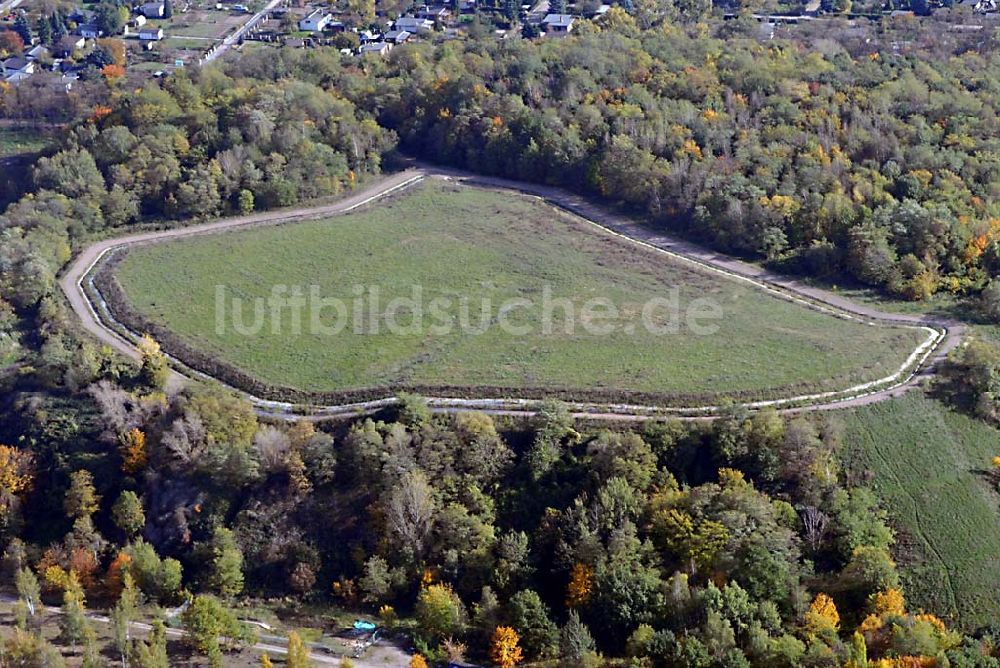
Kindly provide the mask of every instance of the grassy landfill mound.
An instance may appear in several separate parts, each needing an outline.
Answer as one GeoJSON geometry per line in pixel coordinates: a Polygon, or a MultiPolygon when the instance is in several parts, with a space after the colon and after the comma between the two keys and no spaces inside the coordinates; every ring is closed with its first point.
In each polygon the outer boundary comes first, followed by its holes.
{"type": "MultiPolygon", "coordinates": [[[[607,234],[536,199],[503,192],[430,181],[367,209],[329,219],[250,229],[136,246],[115,264],[114,273],[128,303],[142,321],[164,326],[182,342],[266,383],[312,392],[348,391],[373,387],[490,388],[492,394],[527,394],[563,388],[589,396],[603,392],[616,399],[629,392],[655,397],[728,395],[756,399],[841,389],[892,374],[924,336],[920,331],[899,327],[874,327],[819,312],[769,294],[750,285],[706,272],[607,234]],[[533,330],[528,335],[514,335],[492,325],[479,335],[456,330],[439,336],[424,330],[406,335],[352,331],[351,326],[333,336],[307,331],[291,335],[289,314],[276,335],[267,327],[254,336],[241,335],[231,326],[215,331],[215,286],[224,285],[228,296],[268,298],[274,285],[317,287],[323,297],[339,297],[351,305],[357,286],[378,286],[382,307],[395,297],[412,297],[412,286],[421,285],[424,304],[437,297],[469,298],[473,323],[482,299],[490,300],[494,325],[500,303],[517,297],[535,301],[535,307],[511,311],[510,321],[533,330]],[[708,298],[721,307],[723,315],[716,334],[696,336],[685,326],[676,334],[655,335],[642,326],[641,311],[648,299],[667,297],[677,287],[681,314],[695,299],[708,298]],[[610,335],[587,333],[580,327],[564,332],[561,308],[555,308],[554,332],[541,332],[542,300],[547,285],[553,299],[570,299],[579,315],[588,298],[610,299],[621,315],[610,335]]],[[[671,316],[659,309],[658,323],[671,316]]]]}

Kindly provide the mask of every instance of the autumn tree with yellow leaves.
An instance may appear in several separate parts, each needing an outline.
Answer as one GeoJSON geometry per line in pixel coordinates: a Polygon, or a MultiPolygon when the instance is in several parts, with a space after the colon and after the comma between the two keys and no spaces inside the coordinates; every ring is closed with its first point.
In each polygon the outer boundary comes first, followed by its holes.
{"type": "Polygon", "coordinates": [[[835,637],[840,624],[840,616],[835,604],[831,597],[824,593],[818,593],[805,616],[806,628],[808,632],[820,637],[835,637]]]}
{"type": "Polygon", "coordinates": [[[880,668],[915,668],[936,666],[934,655],[958,645],[961,641],[961,635],[948,630],[943,621],[931,614],[907,614],[904,596],[900,590],[892,588],[871,595],[870,600],[871,612],[858,627],[858,634],[862,635],[870,652],[880,658],[869,662],[868,666],[876,666],[880,668]],[[905,655],[895,656],[899,649],[914,647],[911,638],[920,638],[926,655],[916,656],[905,655]],[[937,646],[936,652],[928,649],[928,641],[933,641],[937,646]]]}
{"type": "Polygon", "coordinates": [[[512,627],[498,626],[493,633],[490,651],[490,659],[501,668],[512,668],[523,660],[523,652],[519,645],[520,637],[512,627]]]}
{"type": "Polygon", "coordinates": [[[570,580],[567,587],[566,603],[568,607],[574,608],[584,605],[588,600],[593,586],[594,570],[592,567],[582,563],[575,563],[570,574],[570,580]]]}
{"type": "Polygon", "coordinates": [[[142,338],[137,346],[140,356],[141,367],[140,372],[140,379],[149,386],[159,389],[165,388],[169,375],[169,369],[166,357],[162,351],[160,346],[150,335],[146,334],[142,338]]]}
{"type": "Polygon", "coordinates": [[[871,596],[871,602],[874,613],[880,617],[895,616],[901,616],[905,615],[905,598],[900,590],[894,588],[890,588],[884,591],[876,593],[871,596]]]}
{"type": "Polygon", "coordinates": [[[285,664],[287,668],[310,668],[313,664],[309,657],[309,653],[307,648],[300,635],[295,630],[288,633],[287,648],[287,654],[285,664]]]}
{"type": "Polygon", "coordinates": [[[0,493],[7,495],[18,495],[30,489],[33,478],[33,473],[32,469],[33,461],[31,453],[11,446],[0,445],[0,493]]]}
{"type": "Polygon", "coordinates": [[[30,490],[33,480],[33,459],[30,452],[6,445],[0,445],[0,520],[6,520],[6,516],[12,506],[21,495],[30,490]]]}
{"type": "Polygon", "coordinates": [[[144,432],[137,428],[133,428],[119,435],[119,451],[122,461],[122,471],[130,475],[134,475],[140,472],[145,468],[148,461],[148,455],[146,445],[146,437],[144,432]]]}
{"type": "Polygon", "coordinates": [[[709,519],[696,519],[683,510],[673,508],[658,512],[653,516],[654,534],[666,550],[688,564],[691,573],[710,566],[718,553],[725,545],[729,539],[729,532],[723,524],[709,519]]]}
{"type": "Polygon", "coordinates": [[[71,474],[69,488],[66,492],[63,505],[67,516],[73,519],[78,519],[91,516],[99,510],[101,497],[97,493],[93,481],[93,476],[89,471],[82,469],[71,474]]]}

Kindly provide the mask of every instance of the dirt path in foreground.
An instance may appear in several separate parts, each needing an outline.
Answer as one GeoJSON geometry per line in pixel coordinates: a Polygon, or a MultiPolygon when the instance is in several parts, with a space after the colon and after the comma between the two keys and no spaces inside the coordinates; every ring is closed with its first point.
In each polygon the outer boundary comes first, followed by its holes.
{"type": "MultiPolygon", "coordinates": [[[[904,325],[930,327],[944,332],[917,372],[884,389],[829,401],[818,401],[808,406],[781,408],[782,412],[830,410],[871,404],[897,397],[917,387],[935,372],[936,365],[962,341],[966,328],[962,322],[942,318],[889,313],[850,300],[840,295],[647,228],[628,217],[580,196],[558,188],[478,175],[451,169],[417,165],[401,172],[383,177],[336,203],[222,219],[211,223],[124,236],[95,243],[82,251],[61,276],[59,284],[86,330],[124,355],[137,359],[139,355],[131,342],[103,324],[83,288],[82,281],[98,261],[112,248],[131,244],[214,233],[233,228],[285,223],[345,213],[427,177],[447,178],[475,185],[513,190],[542,198],[612,232],[702,266],[786,295],[845,312],[860,318],[904,325]]],[[[447,413],[477,410],[498,415],[528,415],[534,412],[529,403],[516,400],[461,400],[438,397],[427,397],[434,410],[447,413]]],[[[570,403],[575,415],[597,420],[640,421],[663,416],[651,414],[652,407],[607,406],[605,410],[595,405],[570,403]]],[[[319,420],[373,411],[386,405],[382,402],[325,407],[307,418],[319,420]]],[[[288,405],[251,398],[262,415],[296,420],[301,417],[288,414],[288,405]]],[[[174,370],[170,382],[175,387],[186,381],[187,377],[174,370]]],[[[711,410],[714,406],[700,406],[691,410],[711,410]]],[[[706,419],[695,415],[685,419],[706,419]]]]}
{"type": "MultiPolygon", "coordinates": [[[[384,668],[388,666],[405,666],[409,664],[411,656],[398,642],[381,640],[369,648],[361,657],[348,657],[355,668],[384,668]]],[[[288,654],[287,638],[269,635],[251,646],[243,648],[243,651],[252,651],[273,655],[284,656],[288,654]]],[[[339,666],[343,665],[343,659],[335,656],[323,650],[323,643],[305,642],[311,661],[322,665],[339,666]]],[[[84,614],[91,621],[100,624],[113,624],[109,615],[89,608],[84,614]]],[[[151,622],[141,621],[130,621],[129,627],[148,634],[153,628],[151,622]]],[[[184,629],[167,626],[164,635],[174,638],[183,638],[188,634],[184,629]]],[[[64,614],[60,607],[42,605],[38,607],[37,612],[58,616],[64,614]]],[[[0,602],[12,604],[20,599],[16,596],[5,594],[0,594],[0,602]]]]}

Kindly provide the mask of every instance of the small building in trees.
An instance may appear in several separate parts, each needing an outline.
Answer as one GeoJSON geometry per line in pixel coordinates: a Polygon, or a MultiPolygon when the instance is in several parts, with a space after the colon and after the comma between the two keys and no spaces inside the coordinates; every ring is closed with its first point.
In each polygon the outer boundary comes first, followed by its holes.
{"type": "Polygon", "coordinates": [[[399,31],[405,31],[411,34],[420,34],[428,32],[434,29],[434,22],[428,19],[409,16],[404,16],[397,19],[393,26],[394,30],[399,31]]]}
{"type": "Polygon", "coordinates": [[[15,83],[20,81],[29,77],[34,73],[35,67],[34,61],[24,56],[14,56],[3,61],[2,66],[3,79],[8,82],[15,83]]]}
{"type": "Polygon", "coordinates": [[[383,41],[372,42],[362,45],[359,52],[361,56],[372,54],[384,57],[388,55],[391,50],[392,46],[391,44],[383,41]]]}
{"type": "Polygon", "coordinates": [[[299,30],[313,32],[321,32],[332,22],[333,18],[330,13],[322,9],[316,9],[304,17],[299,22],[299,30]]]}
{"type": "Polygon", "coordinates": [[[96,12],[88,9],[76,8],[69,14],[68,18],[80,25],[94,22],[96,19],[96,12]]]}
{"type": "Polygon", "coordinates": [[[162,28],[155,26],[144,26],[138,31],[138,36],[141,41],[148,42],[159,41],[163,39],[164,35],[162,28]]]}
{"type": "Polygon", "coordinates": [[[45,46],[40,44],[34,46],[29,50],[24,53],[25,57],[32,61],[37,61],[47,59],[50,55],[50,50],[45,46]]]}
{"type": "Polygon", "coordinates": [[[425,19],[432,21],[436,21],[445,22],[449,14],[449,12],[447,8],[443,6],[426,6],[416,12],[416,18],[425,19]]]}
{"type": "Polygon", "coordinates": [[[384,38],[386,42],[397,45],[405,43],[411,36],[410,32],[403,30],[392,30],[385,33],[384,38]]]}
{"type": "Polygon", "coordinates": [[[542,25],[547,36],[548,35],[559,36],[569,34],[572,30],[575,19],[572,15],[566,14],[547,14],[542,21],[542,25]]]}
{"type": "Polygon", "coordinates": [[[161,1],[155,1],[142,4],[139,9],[139,13],[146,18],[164,18],[166,11],[165,2],[161,1]]]}
{"type": "Polygon", "coordinates": [[[86,40],[82,36],[76,35],[67,35],[60,39],[54,48],[55,57],[64,58],[69,57],[75,52],[83,49],[86,45],[86,40]]]}
{"type": "Polygon", "coordinates": [[[86,39],[95,39],[103,36],[104,32],[98,27],[97,23],[92,22],[90,23],[81,24],[76,31],[78,35],[86,39]]]}

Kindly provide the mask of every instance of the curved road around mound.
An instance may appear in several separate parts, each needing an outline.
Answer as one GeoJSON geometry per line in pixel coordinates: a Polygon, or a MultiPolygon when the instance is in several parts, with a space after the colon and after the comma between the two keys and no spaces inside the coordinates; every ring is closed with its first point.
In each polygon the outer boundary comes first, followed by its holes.
{"type": "MultiPolygon", "coordinates": [[[[894,375],[840,391],[748,403],[749,408],[772,406],[784,412],[827,410],[871,404],[897,397],[915,388],[934,373],[936,365],[961,342],[966,327],[960,322],[936,317],[888,313],[852,301],[834,293],[647,228],[623,214],[611,210],[585,198],[557,188],[471,174],[463,171],[421,165],[383,177],[337,203],[222,219],[210,223],[136,234],[100,241],[84,249],[60,277],[59,284],[85,329],[115,350],[136,360],[139,356],[133,341],[107,326],[83,286],[91,272],[110,250],[138,243],[209,234],[234,228],[293,222],[346,213],[429,177],[448,179],[474,185],[512,190],[538,197],[616,235],[710,271],[753,284],[759,288],[808,307],[859,320],[924,328],[929,336],[894,375]]],[[[696,406],[685,408],[567,402],[576,416],[604,420],[633,421],[667,417],[702,420],[718,406],[696,406]]],[[[263,400],[246,394],[261,415],[290,419],[326,419],[374,412],[396,403],[394,398],[348,405],[313,407],[306,416],[294,413],[290,404],[263,400]]],[[[494,415],[531,415],[538,401],[522,399],[459,399],[428,396],[428,404],[439,413],[480,410],[494,415]]],[[[174,368],[169,383],[177,388],[191,377],[204,377],[185,368],[183,373],[174,368]]]]}

